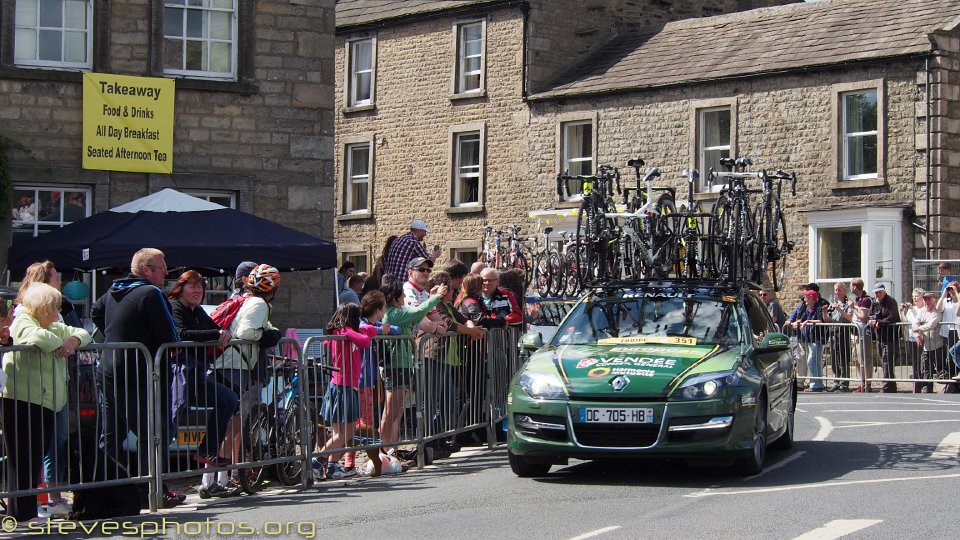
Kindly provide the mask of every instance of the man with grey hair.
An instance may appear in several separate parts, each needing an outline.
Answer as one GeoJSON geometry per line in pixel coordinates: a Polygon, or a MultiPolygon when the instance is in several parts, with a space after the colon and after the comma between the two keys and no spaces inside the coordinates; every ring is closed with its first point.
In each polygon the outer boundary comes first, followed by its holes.
{"type": "MultiPolygon", "coordinates": [[[[91,308],[91,317],[96,325],[103,333],[106,342],[126,342],[143,343],[151,356],[145,357],[138,349],[105,351],[99,367],[104,396],[104,442],[107,450],[120,460],[120,446],[129,431],[137,435],[138,475],[146,475],[151,447],[147,432],[147,414],[153,407],[160,406],[160,440],[166,440],[170,422],[170,391],[170,375],[168,362],[161,362],[159,396],[153,396],[153,402],[148,401],[147,390],[154,371],[153,361],[161,344],[179,341],[175,323],[167,300],[162,290],[168,270],[162,250],[144,247],[135,253],[131,262],[131,272],[127,277],[115,280],[107,292],[97,300],[91,308]]],[[[167,490],[161,502],[162,507],[170,508],[183,502],[186,497],[167,490]]]]}

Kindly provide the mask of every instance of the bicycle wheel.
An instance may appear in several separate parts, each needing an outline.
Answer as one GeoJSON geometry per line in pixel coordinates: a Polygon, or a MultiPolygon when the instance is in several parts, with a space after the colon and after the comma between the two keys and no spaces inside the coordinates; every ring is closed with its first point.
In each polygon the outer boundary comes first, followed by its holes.
{"type": "Polygon", "coordinates": [[[300,441],[306,442],[308,452],[312,452],[315,446],[316,424],[317,417],[312,403],[307,405],[306,414],[306,425],[301,427],[300,409],[302,405],[298,399],[293,399],[288,404],[282,425],[277,438],[277,457],[298,457],[298,459],[277,464],[276,473],[279,481],[286,486],[300,485],[303,461],[299,458],[303,455],[303,446],[300,441]]]}
{"type": "Polygon", "coordinates": [[[736,242],[738,246],[737,258],[740,269],[737,277],[761,284],[765,268],[760,266],[761,255],[760,250],[761,245],[754,233],[756,229],[754,214],[748,204],[744,203],[741,207],[740,224],[738,237],[740,241],[736,242]]]}
{"type": "Polygon", "coordinates": [[[729,199],[725,195],[721,195],[715,204],[709,227],[709,240],[707,244],[708,250],[707,259],[711,267],[710,275],[711,279],[720,279],[725,276],[729,278],[731,274],[729,246],[730,242],[728,235],[732,228],[732,210],[729,199]]]}
{"type": "Polygon", "coordinates": [[[792,249],[792,243],[787,240],[786,221],[782,212],[775,212],[777,217],[774,221],[772,229],[773,231],[773,240],[776,252],[771,265],[771,274],[774,290],[779,292],[784,282],[788,255],[792,249]]]}
{"type": "Polygon", "coordinates": [[[540,297],[550,297],[551,289],[551,278],[549,264],[549,254],[546,252],[541,252],[536,257],[533,267],[533,275],[532,284],[534,289],[540,297]]]}
{"type": "Polygon", "coordinates": [[[579,283],[579,288],[583,289],[594,283],[597,277],[595,270],[597,263],[597,233],[592,216],[592,208],[586,204],[579,208],[577,220],[577,233],[575,254],[577,258],[577,264],[579,283]]]}
{"type": "Polygon", "coordinates": [[[265,482],[266,468],[255,463],[272,458],[270,441],[272,416],[267,405],[258,403],[250,412],[248,421],[244,427],[244,449],[245,461],[253,462],[253,465],[239,469],[238,474],[241,487],[247,494],[254,494],[260,490],[265,482]]]}
{"type": "Polygon", "coordinates": [[[518,269],[523,272],[524,288],[530,287],[530,263],[528,258],[520,251],[513,254],[512,260],[509,260],[508,268],[513,270],[518,269]]]}
{"type": "Polygon", "coordinates": [[[670,193],[662,193],[657,201],[657,213],[651,228],[653,232],[652,245],[654,251],[652,277],[664,278],[668,277],[674,269],[677,259],[677,245],[673,222],[676,220],[673,216],[677,212],[674,200],[670,193]]]}
{"type": "Polygon", "coordinates": [[[550,251],[547,255],[547,277],[549,282],[548,287],[549,295],[558,296],[562,296],[564,288],[564,275],[563,262],[559,254],[555,251],[550,251]]]}
{"type": "Polygon", "coordinates": [[[567,253],[564,258],[563,275],[563,282],[564,286],[562,296],[569,298],[577,296],[580,290],[580,282],[578,258],[576,254],[577,248],[574,246],[574,253],[567,253]]]}

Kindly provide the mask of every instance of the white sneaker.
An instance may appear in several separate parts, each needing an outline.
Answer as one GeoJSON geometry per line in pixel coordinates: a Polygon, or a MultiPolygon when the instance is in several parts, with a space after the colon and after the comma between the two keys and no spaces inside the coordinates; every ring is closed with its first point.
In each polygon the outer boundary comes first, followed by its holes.
{"type": "Polygon", "coordinates": [[[72,510],[71,505],[66,500],[62,499],[51,503],[46,507],[46,517],[51,518],[66,518],[72,510]]]}

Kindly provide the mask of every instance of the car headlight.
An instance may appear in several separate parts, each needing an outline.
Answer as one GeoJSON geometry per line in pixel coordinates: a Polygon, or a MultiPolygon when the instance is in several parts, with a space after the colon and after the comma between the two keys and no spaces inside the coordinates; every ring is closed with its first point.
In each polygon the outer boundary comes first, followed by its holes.
{"type": "Polygon", "coordinates": [[[566,399],[562,382],[553,374],[528,371],[523,371],[520,376],[518,383],[521,388],[531,397],[535,399],[566,399]]]}
{"type": "Polygon", "coordinates": [[[739,380],[739,374],[737,370],[730,371],[706,373],[695,375],[688,378],[672,393],[671,399],[678,400],[697,400],[708,399],[716,396],[723,388],[736,385],[739,380]]]}

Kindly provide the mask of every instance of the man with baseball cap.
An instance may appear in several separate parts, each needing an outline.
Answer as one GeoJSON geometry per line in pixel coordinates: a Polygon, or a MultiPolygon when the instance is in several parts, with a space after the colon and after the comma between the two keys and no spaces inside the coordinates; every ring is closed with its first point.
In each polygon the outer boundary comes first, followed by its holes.
{"type": "Polygon", "coordinates": [[[416,219],[411,223],[409,232],[398,237],[391,245],[388,252],[384,272],[393,275],[398,278],[403,278],[411,261],[419,256],[432,262],[436,259],[440,252],[439,247],[431,254],[426,251],[423,240],[427,234],[433,232],[424,220],[416,219]]]}
{"type": "MultiPolygon", "coordinates": [[[[876,300],[875,318],[871,319],[869,323],[874,331],[877,347],[877,352],[881,363],[884,379],[890,379],[894,378],[894,367],[895,341],[899,334],[896,324],[901,321],[897,301],[887,293],[883,283],[877,283],[873,289],[876,300]]],[[[896,382],[886,381],[882,383],[882,393],[895,393],[897,389],[896,382]]]]}

